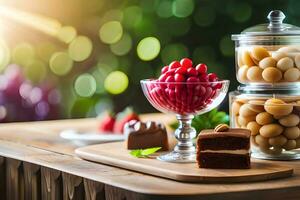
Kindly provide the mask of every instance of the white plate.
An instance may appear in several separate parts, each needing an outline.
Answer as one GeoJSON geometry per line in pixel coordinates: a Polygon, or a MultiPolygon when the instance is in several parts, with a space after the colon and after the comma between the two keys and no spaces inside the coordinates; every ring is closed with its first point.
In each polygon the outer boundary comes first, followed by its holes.
{"type": "Polygon", "coordinates": [[[110,142],[121,141],[125,140],[125,136],[122,134],[103,133],[91,132],[79,132],[75,130],[65,130],[60,133],[60,137],[65,138],[63,139],[69,140],[80,145],[89,144],[105,143],[110,142]]]}

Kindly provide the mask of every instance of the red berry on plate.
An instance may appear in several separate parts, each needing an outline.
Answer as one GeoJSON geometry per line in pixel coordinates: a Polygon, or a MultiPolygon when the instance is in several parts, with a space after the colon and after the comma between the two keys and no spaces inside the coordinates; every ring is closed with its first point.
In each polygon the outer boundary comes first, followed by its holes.
{"type": "Polygon", "coordinates": [[[100,123],[98,128],[100,132],[113,132],[114,125],[116,120],[114,115],[111,113],[107,113],[102,119],[100,123]]]}
{"type": "Polygon", "coordinates": [[[176,83],[177,82],[184,82],[185,80],[185,78],[182,74],[176,73],[174,77],[176,83]]]}
{"type": "Polygon", "coordinates": [[[169,66],[164,66],[161,71],[162,74],[166,73],[169,69],[169,66]]]}
{"type": "Polygon", "coordinates": [[[185,58],[181,59],[180,63],[183,67],[188,68],[192,67],[193,63],[192,60],[191,60],[188,58],[185,58]]]}
{"type": "Polygon", "coordinates": [[[203,74],[207,73],[207,65],[200,63],[202,64],[199,64],[195,67],[197,71],[201,74],[203,74]]]}
{"type": "Polygon", "coordinates": [[[178,61],[174,61],[172,62],[171,62],[169,66],[169,71],[171,69],[175,69],[182,66],[181,65],[178,61]]]}
{"type": "Polygon", "coordinates": [[[190,76],[197,76],[198,74],[197,70],[196,69],[191,67],[192,68],[188,68],[187,70],[187,74],[190,76]]]}
{"type": "Polygon", "coordinates": [[[117,119],[116,123],[115,123],[113,131],[116,133],[123,133],[124,125],[128,122],[132,120],[135,120],[140,121],[139,117],[136,113],[131,110],[130,109],[129,113],[126,113],[124,117],[123,115],[119,120],[119,116],[117,119]]]}

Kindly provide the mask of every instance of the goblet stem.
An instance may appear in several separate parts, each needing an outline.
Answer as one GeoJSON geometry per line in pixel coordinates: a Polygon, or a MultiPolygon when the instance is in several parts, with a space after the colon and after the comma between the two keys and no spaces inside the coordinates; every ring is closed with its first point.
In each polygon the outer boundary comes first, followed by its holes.
{"type": "Polygon", "coordinates": [[[195,146],[193,144],[193,139],[196,135],[196,130],[191,126],[192,120],[195,117],[192,115],[177,115],[176,117],[179,122],[179,126],[176,130],[175,132],[175,136],[178,141],[178,142],[173,151],[167,154],[159,156],[158,159],[163,161],[172,162],[177,162],[184,163],[195,162],[196,160],[195,146]]]}
{"type": "Polygon", "coordinates": [[[177,145],[175,146],[174,151],[175,151],[181,154],[195,154],[195,148],[193,144],[193,138],[195,138],[196,134],[196,130],[191,126],[192,120],[195,117],[192,115],[176,115],[177,119],[179,122],[179,126],[176,130],[175,132],[175,136],[178,141],[177,145]]]}

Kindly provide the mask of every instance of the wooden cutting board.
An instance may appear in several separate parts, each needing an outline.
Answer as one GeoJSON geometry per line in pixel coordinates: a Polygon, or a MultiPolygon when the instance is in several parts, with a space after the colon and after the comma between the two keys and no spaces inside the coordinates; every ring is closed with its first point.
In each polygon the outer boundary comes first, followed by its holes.
{"type": "Polygon", "coordinates": [[[158,154],[150,158],[136,158],[130,155],[128,150],[126,150],[123,142],[112,143],[93,145],[79,148],[74,151],[80,157],[87,160],[109,165],[126,169],[152,175],[184,182],[207,182],[211,183],[224,182],[246,182],[261,181],[280,178],[288,177],[292,175],[293,169],[287,166],[279,165],[273,162],[252,160],[251,169],[206,169],[198,168],[197,163],[171,163],[160,161],[155,158],[158,154]]]}

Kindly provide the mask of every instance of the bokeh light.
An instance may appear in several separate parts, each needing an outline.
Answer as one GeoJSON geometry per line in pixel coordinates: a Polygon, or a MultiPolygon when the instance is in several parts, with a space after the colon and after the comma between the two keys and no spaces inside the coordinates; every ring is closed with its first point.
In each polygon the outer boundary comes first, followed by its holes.
{"type": "Polygon", "coordinates": [[[24,66],[31,62],[35,55],[35,51],[33,46],[31,44],[27,43],[20,43],[14,47],[12,53],[12,62],[19,65],[24,66]]]}
{"type": "Polygon", "coordinates": [[[137,51],[138,57],[142,60],[147,61],[152,60],[157,57],[160,51],[160,42],[157,38],[153,37],[149,37],[142,39],[139,43],[137,47],[137,51]]]}
{"type": "Polygon", "coordinates": [[[35,83],[41,82],[41,81],[45,79],[47,73],[47,69],[46,65],[43,61],[39,60],[34,60],[25,66],[25,76],[29,79],[35,83]]]}
{"type": "Polygon", "coordinates": [[[64,26],[63,28],[62,26],[58,32],[57,36],[60,41],[67,43],[69,43],[76,37],[77,33],[76,29],[74,27],[70,26],[64,26]]]}
{"type": "Polygon", "coordinates": [[[122,21],[122,25],[123,23],[125,27],[129,28],[134,27],[139,23],[141,22],[142,18],[143,17],[141,8],[137,6],[132,6],[125,8],[124,13],[124,17],[122,21]]]}
{"type": "Polygon", "coordinates": [[[194,9],[194,1],[192,0],[174,0],[172,5],[172,9],[173,13],[176,17],[186,17],[192,14],[192,13],[194,9]]]}
{"type": "Polygon", "coordinates": [[[82,97],[89,97],[93,96],[96,91],[96,81],[94,77],[90,74],[86,73],[77,77],[77,78],[75,81],[74,87],[77,94],[82,97]]]}
{"type": "Polygon", "coordinates": [[[106,90],[110,93],[115,95],[123,93],[127,88],[129,83],[129,82],[128,78],[126,74],[120,71],[116,71],[109,73],[104,82],[104,86],[106,90]]]}
{"type": "Polygon", "coordinates": [[[121,38],[123,33],[123,29],[121,23],[117,21],[111,21],[102,25],[102,26],[99,31],[99,36],[102,42],[106,43],[107,44],[112,44],[118,42],[121,38]]]}
{"type": "Polygon", "coordinates": [[[52,72],[57,75],[62,76],[68,74],[71,70],[73,66],[73,61],[70,57],[68,53],[64,52],[57,52],[53,54],[49,62],[49,65],[52,72]]]}
{"type": "Polygon", "coordinates": [[[43,61],[48,63],[50,59],[53,54],[57,50],[56,46],[52,43],[48,42],[45,42],[38,44],[36,48],[36,51],[39,58],[43,60],[43,61]]]}
{"type": "Polygon", "coordinates": [[[120,56],[125,55],[131,50],[132,46],[132,40],[130,35],[126,33],[124,33],[121,39],[116,43],[110,45],[110,48],[112,52],[116,55],[120,56]]]}
{"type": "Polygon", "coordinates": [[[172,1],[168,0],[163,0],[165,1],[160,1],[157,7],[156,12],[158,16],[164,18],[168,18],[172,16],[173,15],[172,10],[172,1]]]}
{"type": "Polygon", "coordinates": [[[91,40],[88,37],[84,36],[77,36],[70,44],[68,49],[69,55],[73,60],[78,62],[86,60],[91,54],[93,48],[91,40]]]}
{"type": "Polygon", "coordinates": [[[123,11],[119,9],[111,9],[110,11],[109,9],[101,19],[101,21],[105,22],[110,21],[122,21],[124,16],[123,11]]]}

